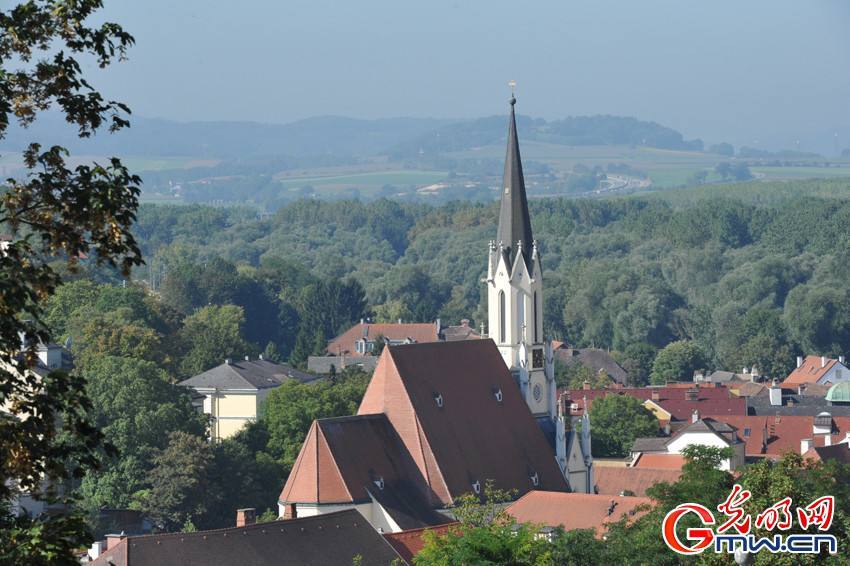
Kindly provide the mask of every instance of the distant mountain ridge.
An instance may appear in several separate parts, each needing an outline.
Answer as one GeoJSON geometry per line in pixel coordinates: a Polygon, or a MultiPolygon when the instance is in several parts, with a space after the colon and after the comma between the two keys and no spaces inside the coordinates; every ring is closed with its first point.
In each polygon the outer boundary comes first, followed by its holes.
{"type": "MultiPolygon", "coordinates": [[[[319,116],[281,125],[250,122],[181,122],[132,116],[130,128],[109,136],[104,132],[87,140],[78,139],[74,128],[61,120],[57,114],[47,113],[28,129],[10,127],[6,138],[0,141],[0,151],[19,151],[33,139],[45,146],[59,144],[80,155],[125,155],[171,157],[193,157],[203,159],[240,159],[277,156],[305,157],[328,156],[337,159],[354,159],[387,154],[396,159],[412,158],[421,153],[436,154],[502,143],[506,134],[506,116],[495,116],[466,120],[447,120],[424,118],[359,119],[339,116],[319,116]]],[[[518,128],[523,139],[570,145],[643,145],[665,149],[702,150],[702,140],[685,140],[681,133],[656,123],[629,117],[599,115],[572,117],[551,121],[518,115],[518,128]]]]}

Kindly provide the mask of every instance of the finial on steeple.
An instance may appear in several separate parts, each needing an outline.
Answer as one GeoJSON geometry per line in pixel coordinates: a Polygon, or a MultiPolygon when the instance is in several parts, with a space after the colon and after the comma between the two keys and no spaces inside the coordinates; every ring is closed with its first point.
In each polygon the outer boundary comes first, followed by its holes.
{"type": "Polygon", "coordinates": [[[508,83],[508,85],[511,89],[511,98],[509,102],[512,107],[514,106],[516,102],[515,93],[516,81],[511,79],[508,83]]]}

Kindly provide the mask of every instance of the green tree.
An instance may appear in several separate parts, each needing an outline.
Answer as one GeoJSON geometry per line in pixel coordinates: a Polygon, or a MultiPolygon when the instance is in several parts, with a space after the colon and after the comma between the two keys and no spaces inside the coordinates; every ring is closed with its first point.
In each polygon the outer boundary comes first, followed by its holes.
{"type": "Polygon", "coordinates": [[[630,455],[632,444],[636,438],[657,436],[659,432],[659,422],[653,413],[643,406],[641,401],[631,396],[613,393],[594,400],[589,413],[591,428],[593,436],[592,449],[594,456],[603,457],[624,457],[630,455]]]}
{"type": "Polygon", "coordinates": [[[180,331],[180,336],[186,347],[186,353],[181,364],[181,372],[183,376],[195,375],[221,364],[226,358],[240,359],[244,356],[255,353],[256,348],[247,343],[242,334],[242,330],[245,320],[242,308],[234,305],[213,305],[202,308],[185,319],[183,327],[180,331]]]}
{"type": "Polygon", "coordinates": [[[669,344],[660,351],[654,360],[650,377],[653,384],[663,384],[669,381],[690,381],[695,370],[705,369],[706,362],[703,354],[699,347],[688,341],[680,340],[669,344]]]}
{"type": "Polygon", "coordinates": [[[638,342],[629,345],[622,353],[617,356],[618,361],[629,375],[629,385],[634,386],[644,386],[648,384],[653,364],[658,351],[655,347],[650,344],[643,342],[638,342]]]}
{"type": "Polygon", "coordinates": [[[168,445],[162,450],[157,452],[153,458],[153,467],[148,475],[149,488],[136,496],[135,506],[145,512],[153,521],[159,530],[170,531],[178,530],[184,525],[190,522],[194,525],[202,524],[203,518],[220,495],[212,489],[212,476],[214,457],[213,447],[204,438],[182,432],[173,432],[168,437],[168,445]]]}
{"type": "Polygon", "coordinates": [[[92,512],[103,507],[128,508],[134,493],[144,487],[145,476],[150,468],[149,459],[154,450],[164,448],[170,432],[179,431],[200,435],[205,431],[204,417],[196,412],[191,405],[188,392],[169,383],[167,375],[152,362],[111,356],[102,356],[91,363],[83,373],[87,386],[87,393],[92,402],[90,416],[110,444],[118,450],[118,456],[103,456],[103,470],[90,472],[83,478],[80,490],[83,500],[83,507],[92,512]]]}
{"type": "Polygon", "coordinates": [[[362,372],[349,370],[336,377],[335,381],[325,380],[318,382],[302,384],[294,380],[287,381],[270,393],[266,400],[261,420],[267,428],[269,436],[267,452],[287,470],[291,469],[310,426],[315,419],[329,417],[343,416],[355,414],[362,398],[370,377],[362,372]]]}
{"type": "MultiPolygon", "coordinates": [[[[27,174],[8,180],[0,195],[0,223],[11,237],[0,256],[0,293],[4,315],[0,319],[0,406],[8,407],[12,418],[0,419],[0,563],[77,564],[72,551],[88,542],[81,517],[72,513],[59,513],[49,517],[11,518],[9,503],[17,487],[29,491],[39,500],[58,501],[58,493],[51,488],[63,479],[100,465],[94,448],[102,438],[84,416],[89,404],[82,379],[58,371],[36,381],[28,376],[39,341],[50,341],[50,329],[44,325],[44,299],[52,295],[61,282],[60,265],[74,271],[82,254],[91,255],[97,264],[119,265],[125,275],[142,259],[130,229],[138,204],[140,178],[133,175],[115,157],[103,164],[66,166],[67,151],[57,145],[46,150],[32,142],[23,153],[27,174]]],[[[10,124],[31,125],[40,111],[55,108],[76,127],[79,137],[89,137],[103,126],[112,132],[128,125],[126,105],[104,99],[87,81],[78,58],[106,67],[126,54],[134,39],[114,22],[91,25],[91,17],[102,5],[101,0],[32,0],[0,9],[0,139],[4,138],[10,124]]]]}

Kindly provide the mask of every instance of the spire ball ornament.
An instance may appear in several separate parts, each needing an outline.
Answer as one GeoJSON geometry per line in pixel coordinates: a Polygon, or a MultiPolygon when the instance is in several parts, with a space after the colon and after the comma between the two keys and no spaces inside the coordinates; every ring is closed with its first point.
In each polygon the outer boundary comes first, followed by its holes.
{"type": "Polygon", "coordinates": [[[515,94],[515,88],[517,84],[515,80],[509,80],[508,83],[509,88],[510,86],[511,92],[511,97],[510,102],[509,100],[511,106],[515,105],[516,101],[515,94]]]}

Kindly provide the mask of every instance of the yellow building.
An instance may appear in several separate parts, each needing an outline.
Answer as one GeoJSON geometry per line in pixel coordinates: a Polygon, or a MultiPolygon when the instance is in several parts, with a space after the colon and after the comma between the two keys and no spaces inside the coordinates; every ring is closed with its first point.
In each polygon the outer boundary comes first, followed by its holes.
{"type": "Polygon", "coordinates": [[[317,376],[305,373],[283,364],[279,364],[264,360],[261,355],[259,359],[251,360],[247,357],[241,361],[227,360],[222,364],[184,381],[178,385],[192,388],[196,394],[194,404],[201,411],[211,417],[210,434],[212,440],[217,441],[232,436],[248,422],[254,421],[258,418],[263,403],[269,392],[291,378],[303,382],[316,381],[317,376]]]}

